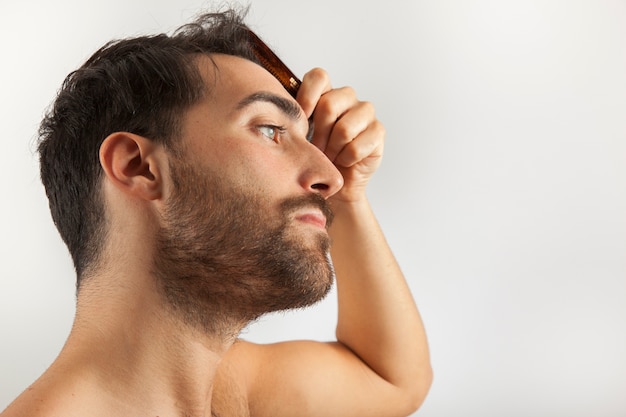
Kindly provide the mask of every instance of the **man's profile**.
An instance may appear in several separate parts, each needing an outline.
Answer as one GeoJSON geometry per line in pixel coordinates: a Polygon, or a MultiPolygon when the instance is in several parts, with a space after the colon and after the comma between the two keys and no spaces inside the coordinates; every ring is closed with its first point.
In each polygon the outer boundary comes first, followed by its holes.
{"type": "Polygon", "coordinates": [[[326,71],[315,69],[288,85],[277,80],[275,71],[258,53],[259,41],[243,22],[243,12],[208,13],[170,35],[141,36],[107,43],[67,78],[40,127],[39,149],[41,173],[53,220],[72,257],[77,275],[76,318],[66,344],[50,368],[2,413],[2,417],[29,416],[398,416],[411,414],[423,401],[433,380],[427,344],[418,310],[367,201],[365,187],[383,157],[384,130],[371,104],[359,101],[351,88],[332,88],[326,71]],[[265,313],[309,306],[326,296],[336,276],[339,309],[335,342],[296,341],[263,346],[238,339],[242,328],[265,313]]]}

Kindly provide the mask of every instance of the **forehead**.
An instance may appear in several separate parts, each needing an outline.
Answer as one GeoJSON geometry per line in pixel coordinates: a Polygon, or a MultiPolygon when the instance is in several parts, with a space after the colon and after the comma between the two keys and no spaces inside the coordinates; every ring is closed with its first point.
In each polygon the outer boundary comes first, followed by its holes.
{"type": "Polygon", "coordinates": [[[243,98],[257,92],[268,92],[295,102],[290,95],[273,75],[256,63],[240,57],[222,54],[214,54],[210,57],[202,56],[198,59],[197,64],[208,91],[208,99],[221,106],[235,105],[243,98]]]}

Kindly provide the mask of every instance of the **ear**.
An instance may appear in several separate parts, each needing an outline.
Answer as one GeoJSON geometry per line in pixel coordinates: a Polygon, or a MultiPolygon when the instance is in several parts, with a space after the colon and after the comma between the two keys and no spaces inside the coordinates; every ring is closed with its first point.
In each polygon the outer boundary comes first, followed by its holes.
{"type": "Polygon", "coordinates": [[[154,200],[160,198],[162,194],[162,164],[166,162],[163,157],[162,147],[147,138],[127,132],[115,132],[108,136],[101,145],[99,155],[101,165],[107,177],[116,187],[124,192],[146,200],[154,200]]]}

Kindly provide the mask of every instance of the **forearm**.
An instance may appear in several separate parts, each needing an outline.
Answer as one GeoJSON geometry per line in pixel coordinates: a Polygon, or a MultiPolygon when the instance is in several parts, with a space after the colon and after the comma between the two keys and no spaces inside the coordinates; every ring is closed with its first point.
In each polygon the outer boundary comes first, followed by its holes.
{"type": "Polygon", "coordinates": [[[356,202],[333,202],[336,219],[331,229],[331,235],[333,240],[332,255],[336,273],[339,302],[339,313],[337,329],[337,340],[345,345],[382,378],[401,389],[405,389],[423,399],[429,387],[432,376],[427,341],[420,315],[401,271],[365,198],[356,202]]]}

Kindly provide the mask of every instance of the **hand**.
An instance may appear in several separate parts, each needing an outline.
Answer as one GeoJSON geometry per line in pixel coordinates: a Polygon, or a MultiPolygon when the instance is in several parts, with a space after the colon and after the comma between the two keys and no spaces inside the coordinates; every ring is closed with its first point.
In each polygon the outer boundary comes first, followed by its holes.
{"type": "Polygon", "coordinates": [[[340,171],[344,179],[344,187],[331,199],[347,202],[354,202],[365,198],[365,189],[369,180],[380,164],[383,152],[385,132],[384,126],[376,118],[372,103],[359,101],[353,89],[348,87],[333,89],[328,75],[324,70],[317,68],[304,75],[297,99],[309,119],[313,115],[314,131],[312,143],[325,153],[340,171]]]}

